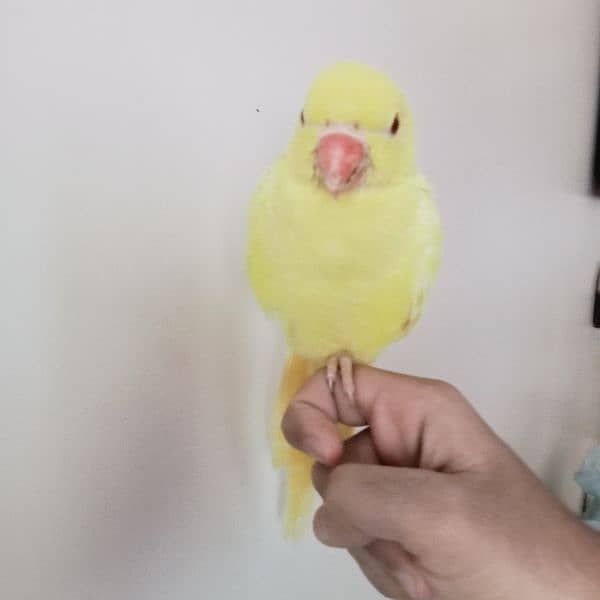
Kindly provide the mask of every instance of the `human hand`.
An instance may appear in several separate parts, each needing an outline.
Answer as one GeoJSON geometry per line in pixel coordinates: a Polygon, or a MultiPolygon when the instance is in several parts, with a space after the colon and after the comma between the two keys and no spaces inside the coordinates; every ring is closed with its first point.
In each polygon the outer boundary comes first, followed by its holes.
{"type": "Polygon", "coordinates": [[[315,535],[325,545],[348,549],[372,584],[389,598],[468,600],[600,599],[600,537],[581,524],[548,493],[536,477],[490,429],[458,391],[446,383],[395,374],[368,367],[355,368],[356,395],[352,403],[336,384],[332,395],[321,372],[310,378],[285,413],[282,426],[289,443],[317,459],[312,480],[324,500],[314,519],[315,535]],[[335,424],[369,427],[342,444],[335,424]]]}

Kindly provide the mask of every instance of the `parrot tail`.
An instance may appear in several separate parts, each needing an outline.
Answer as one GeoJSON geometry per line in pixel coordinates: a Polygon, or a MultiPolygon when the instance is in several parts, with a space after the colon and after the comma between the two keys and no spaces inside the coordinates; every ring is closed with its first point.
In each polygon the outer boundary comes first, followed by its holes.
{"type": "Polygon", "coordinates": [[[318,365],[295,354],[291,354],[283,371],[273,416],[272,429],[272,453],[274,466],[284,470],[285,478],[285,492],[283,518],[284,534],[286,538],[299,538],[306,527],[306,518],[310,510],[312,502],[312,488],[311,473],[313,461],[309,456],[291,447],[285,439],[281,430],[281,423],[283,416],[291,401],[302,386],[317,369],[318,365]]]}
{"type": "MultiPolygon", "coordinates": [[[[291,354],[283,371],[276,404],[274,410],[272,426],[272,449],[273,463],[275,467],[284,470],[285,478],[285,491],[283,517],[284,536],[288,538],[299,539],[306,529],[308,516],[311,509],[313,500],[312,485],[312,473],[313,459],[307,455],[291,447],[285,439],[281,429],[281,421],[291,401],[302,386],[322,364],[291,354]]],[[[338,425],[341,437],[346,440],[353,432],[353,428],[342,425],[338,425]]]]}

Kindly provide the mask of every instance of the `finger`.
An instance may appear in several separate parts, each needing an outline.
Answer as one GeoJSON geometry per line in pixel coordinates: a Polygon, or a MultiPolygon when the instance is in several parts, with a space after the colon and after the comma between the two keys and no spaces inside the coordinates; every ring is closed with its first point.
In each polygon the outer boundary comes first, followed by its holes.
{"type": "Polygon", "coordinates": [[[313,530],[316,538],[323,544],[327,546],[347,549],[363,547],[373,542],[373,538],[354,526],[347,520],[342,515],[338,515],[325,506],[321,506],[315,514],[313,521],[313,530]]]}
{"type": "Polygon", "coordinates": [[[380,539],[374,539],[344,519],[341,514],[333,512],[324,505],[317,511],[314,521],[314,530],[316,538],[327,546],[346,548],[352,552],[364,549],[375,561],[379,565],[377,569],[373,569],[375,562],[369,561],[371,576],[375,575],[378,581],[391,579],[396,587],[401,586],[411,598],[429,598],[431,594],[431,588],[428,583],[422,569],[415,564],[411,556],[399,543],[380,539]],[[385,573],[387,577],[381,577],[385,573]]]}
{"type": "Polygon", "coordinates": [[[322,377],[312,377],[303,388],[302,394],[298,395],[284,415],[282,422],[282,430],[285,437],[292,446],[312,456],[316,461],[329,465],[337,464],[343,452],[343,443],[336,425],[338,418],[335,402],[327,387],[326,383],[322,377]]]}
{"type": "Polygon", "coordinates": [[[416,564],[410,554],[397,543],[383,540],[376,540],[364,548],[385,570],[394,580],[398,582],[411,598],[430,598],[432,594],[431,586],[428,583],[422,568],[416,564]]]}
{"type": "MultiPolygon", "coordinates": [[[[341,423],[353,426],[361,426],[367,424],[367,414],[376,392],[372,386],[376,378],[368,376],[368,370],[356,369],[355,374],[362,374],[361,405],[351,404],[348,398],[341,390],[341,386],[335,385],[333,396],[321,371],[310,378],[290,404],[282,420],[283,433],[289,443],[294,447],[309,454],[319,462],[332,466],[338,463],[342,455],[342,440],[334,423],[341,423]]],[[[375,371],[384,377],[386,372],[375,371]]]]}
{"type": "Polygon", "coordinates": [[[393,574],[398,571],[403,571],[411,566],[412,561],[411,556],[399,543],[382,540],[376,540],[365,546],[365,549],[385,567],[387,571],[393,574]]]}
{"type": "MultiPolygon", "coordinates": [[[[323,543],[330,546],[347,548],[363,546],[371,542],[372,538],[366,536],[347,521],[338,519],[335,515],[323,507],[316,512],[313,523],[313,527],[316,537],[323,543]]],[[[379,464],[377,456],[368,430],[364,430],[346,441],[340,463],[353,464],[379,464]]],[[[323,498],[325,494],[329,478],[334,469],[316,463],[312,471],[314,487],[323,498]]]]}
{"type": "Polygon", "coordinates": [[[321,373],[311,378],[290,405],[284,418],[284,434],[293,446],[314,456],[318,461],[331,466],[338,463],[342,455],[339,433],[332,426],[336,421],[355,426],[370,425],[378,454],[382,463],[399,466],[420,466],[427,469],[454,472],[469,470],[481,466],[492,457],[498,455],[497,449],[504,446],[479,417],[457,390],[442,382],[401,375],[363,366],[356,366],[354,370],[355,396],[353,404],[339,386],[334,386],[333,398],[321,373]]]}
{"type": "Polygon", "coordinates": [[[423,470],[371,465],[346,464],[336,467],[330,474],[326,485],[320,521],[328,545],[349,547],[358,537],[354,530],[361,531],[364,540],[379,539],[398,542],[412,555],[424,556],[431,547],[432,537],[440,540],[450,532],[451,536],[453,522],[458,515],[458,507],[462,507],[462,496],[453,476],[423,470]]]}
{"type": "MultiPolygon", "coordinates": [[[[345,441],[343,448],[343,453],[338,464],[350,463],[369,464],[380,464],[369,430],[364,430],[345,441]]],[[[323,497],[327,481],[332,469],[315,462],[312,473],[313,484],[318,493],[323,497]]]]}
{"type": "Polygon", "coordinates": [[[364,574],[377,591],[387,598],[392,598],[398,600],[409,600],[409,596],[405,594],[402,584],[398,580],[394,579],[381,563],[366,549],[354,549],[349,551],[351,555],[357,563],[364,574]]]}
{"type": "MultiPolygon", "coordinates": [[[[316,536],[323,544],[348,548],[367,544],[371,541],[371,537],[365,536],[350,523],[337,519],[335,515],[324,509],[319,511],[315,514],[313,525],[316,536]]],[[[378,458],[369,431],[364,430],[346,441],[340,463],[379,464],[378,458]]],[[[312,475],[314,488],[323,497],[326,492],[327,485],[332,469],[316,463],[313,469],[312,475]]]]}

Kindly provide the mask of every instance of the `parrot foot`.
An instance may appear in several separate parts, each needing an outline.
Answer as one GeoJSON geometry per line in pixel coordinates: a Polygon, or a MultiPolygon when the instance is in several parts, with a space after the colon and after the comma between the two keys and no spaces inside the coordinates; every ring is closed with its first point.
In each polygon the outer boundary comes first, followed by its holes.
{"type": "Polygon", "coordinates": [[[353,375],[353,362],[352,357],[347,353],[343,352],[330,357],[327,362],[326,376],[328,387],[332,392],[336,380],[338,371],[340,372],[343,391],[352,402],[354,400],[355,390],[353,375]]]}

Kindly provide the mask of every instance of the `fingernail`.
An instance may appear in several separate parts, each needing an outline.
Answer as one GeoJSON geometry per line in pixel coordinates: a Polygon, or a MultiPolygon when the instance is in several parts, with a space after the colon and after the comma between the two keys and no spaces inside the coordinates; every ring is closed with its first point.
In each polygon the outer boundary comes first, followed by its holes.
{"type": "Polygon", "coordinates": [[[395,578],[402,587],[406,595],[413,600],[417,600],[418,596],[417,586],[416,581],[413,575],[406,571],[397,571],[393,574],[395,578]]]}
{"type": "Polygon", "coordinates": [[[318,462],[323,462],[324,458],[323,453],[321,447],[321,441],[319,438],[310,436],[306,439],[305,444],[305,452],[318,462]]]}

